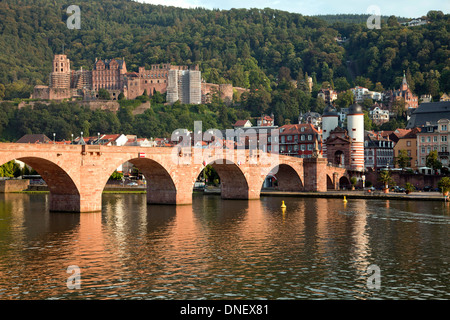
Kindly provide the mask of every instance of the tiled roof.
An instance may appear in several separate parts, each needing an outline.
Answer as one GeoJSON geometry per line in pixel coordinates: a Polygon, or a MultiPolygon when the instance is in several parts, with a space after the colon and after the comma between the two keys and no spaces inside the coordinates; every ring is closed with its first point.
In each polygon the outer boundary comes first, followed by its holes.
{"type": "Polygon", "coordinates": [[[15,142],[18,143],[46,143],[50,141],[52,141],[44,134],[26,134],[17,141],[15,142]]]}
{"type": "Polygon", "coordinates": [[[235,124],[232,126],[243,126],[250,120],[237,120],[235,124]]]}
{"type": "Polygon", "coordinates": [[[308,124],[297,124],[285,125],[281,127],[279,133],[281,134],[296,134],[315,133],[319,133],[317,129],[311,124],[307,123],[308,124]],[[304,129],[304,131],[301,131],[302,126],[304,129]]]}

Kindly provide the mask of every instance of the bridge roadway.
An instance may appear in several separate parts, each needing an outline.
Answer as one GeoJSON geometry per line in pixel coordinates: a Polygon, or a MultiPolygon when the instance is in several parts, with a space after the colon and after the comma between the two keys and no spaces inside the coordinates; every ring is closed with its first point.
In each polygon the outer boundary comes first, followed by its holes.
{"type": "Polygon", "coordinates": [[[349,179],[349,173],[345,169],[328,166],[325,158],[313,158],[305,159],[282,155],[246,150],[181,148],[151,148],[127,146],[78,145],[32,144],[0,143],[0,165],[15,159],[26,163],[38,172],[47,183],[50,193],[49,198],[51,211],[72,212],[90,212],[101,211],[102,203],[102,192],[111,174],[122,164],[128,161],[137,167],[147,180],[147,203],[152,204],[191,204],[194,183],[206,164],[211,164],[220,176],[221,182],[221,196],[225,199],[259,199],[263,183],[268,174],[273,175],[277,178],[279,191],[315,191],[324,192],[328,189],[337,189],[340,179],[349,179]]]}

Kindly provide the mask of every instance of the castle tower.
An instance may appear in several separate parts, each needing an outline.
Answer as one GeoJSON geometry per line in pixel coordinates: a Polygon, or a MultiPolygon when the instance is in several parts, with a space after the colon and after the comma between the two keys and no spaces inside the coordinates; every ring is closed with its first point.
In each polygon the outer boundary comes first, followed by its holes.
{"type": "Polygon", "coordinates": [[[323,154],[326,158],[327,153],[326,152],[326,146],[325,142],[328,138],[330,136],[330,132],[336,128],[339,124],[339,117],[337,112],[333,106],[332,105],[328,105],[324,110],[324,112],[322,116],[322,132],[323,150],[323,154]]]}
{"type": "Polygon", "coordinates": [[[354,104],[349,107],[347,118],[347,128],[348,134],[350,138],[351,143],[350,158],[350,165],[352,170],[363,171],[364,169],[364,116],[362,108],[359,104],[354,104]]]}
{"type": "Polygon", "coordinates": [[[70,62],[66,55],[62,54],[60,55],[54,55],[52,72],[50,74],[50,88],[70,89],[70,81],[71,77],[70,62]]]}

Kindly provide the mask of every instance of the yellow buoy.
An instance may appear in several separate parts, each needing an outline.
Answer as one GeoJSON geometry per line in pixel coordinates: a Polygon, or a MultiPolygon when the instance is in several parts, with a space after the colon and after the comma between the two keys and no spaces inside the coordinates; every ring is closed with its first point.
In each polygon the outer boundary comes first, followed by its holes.
{"type": "Polygon", "coordinates": [[[343,201],[345,203],[347,203],[347,200],[345,195],[343,201]]]}
{"type": "Polygon", "coordinates": [[[282,203],[281,208],[286,208],[286,206],[283,200],[282,203]]]}

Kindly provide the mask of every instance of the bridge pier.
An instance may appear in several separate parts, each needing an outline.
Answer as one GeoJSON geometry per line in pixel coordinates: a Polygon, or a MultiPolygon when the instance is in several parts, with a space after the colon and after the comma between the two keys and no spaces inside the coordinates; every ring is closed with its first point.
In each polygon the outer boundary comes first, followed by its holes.
{"type": "Polygon", "coordinates": [[[85,196],[77,194],[58,194],[50,193],[49,198],[49,210],[55,212],[76,212],[80,213],[87,212],[96,212],[102,210],[102,201],[101,196],[102,192],[98,193],[93,193],[85,196]]]}
{"type": "Polygon", "coordinates": [[[304,180],[305,182],[305,191],[322,192],[327,192],[327,179],[326,175],[327,169],[327,158],[306,158],[303,162],[304,166],[304,170],[305,176],[304,180]]]}

